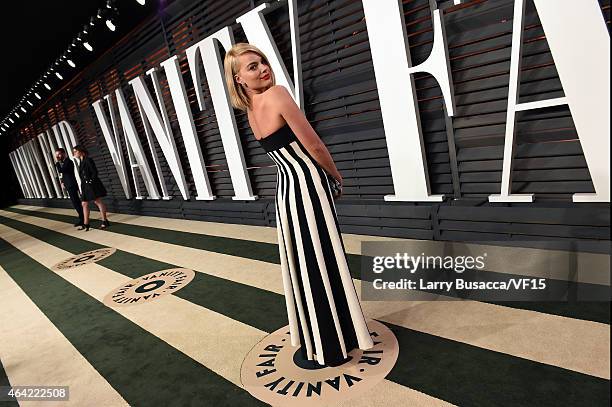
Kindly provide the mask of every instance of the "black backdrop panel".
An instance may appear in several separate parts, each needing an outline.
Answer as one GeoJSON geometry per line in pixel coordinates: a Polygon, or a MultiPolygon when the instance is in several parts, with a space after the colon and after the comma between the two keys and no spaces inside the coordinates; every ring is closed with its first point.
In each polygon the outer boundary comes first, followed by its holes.
{"type": "MultiPolygon", "coordinates": [[[[461,240],[499,240],[528,246],[537,241],[550,248],[564,242],[578,242],[582,250],[609,251],[610,227],[609,204],[572,204],[572,193],[594,191],[582,149],[568,107],[556,107],[521,113],[517,118],[517,144],[512,189],[514,193],[534,193],[536,201],[532,204],[489,204],[487,197],[500,192],[512,34],[513,0],[473,0],[454,7],[451,1],[437,1],[444,13],[457,108],[456,116],[446,121],[441,91],[434,78],[422,73],[415,77],[432,191],[447,198],[440,204],[384,202],[383,196],[394,193],[362,3],[358,0],[298,0],[306,115],[328,147],[345,181],[345,193],[336,204],[342,232],[422,239],[461,240]]],[[[12,136],[13,149],[61,120],[69,120],[77,132],[78,140],[89,148],[110,193],[110,210],[118,212],[244,224],[275,225],[274,201],[276,168],[254,138],[245,114],[235,111],[253,191],[261,198],[254,202],[232,201],[233,190],[205,75],[202,70],[205,109],[199,110],[184,50],[225,26],[232,26],[237,42],[247,41],[235,19],[263,1],[233,0],[170,0],[165,10],[137,27],[34,113],[30,122],[12,136]],[[169,192],[174,197],[171,201],[126,200],[91,104],[119,87],[123,89],[143,146],[149,146],[129,82],[174,54],[179,60],[209,177],[217,201],[184,201],[155,140],[152,153],[159,158],[169,192]]],[[[524,40],[520,91],[521,103],[563,96],[563,91],[546,39],[532,1],[528,1],[524,25],[524,40]]],[[[424,61],[431,51],[433,39],[431,13],[428,0],[415,0],[402,2],[413,65],[424,61]]],[[[291,46],[286,3],[265,16],[288,70],[292,73],[291,46]]],[[[189,185],[192,179],[165,77],[160,75],[163,95],[189,185]]],[[[609,28],[609,0],[601,0],[602,12],[609,28]]],[[[44,205],[67,206],[62,200],[43,200],[44,205]]],[[[40,204],[41,200],[21,200],[40,204]]]]}

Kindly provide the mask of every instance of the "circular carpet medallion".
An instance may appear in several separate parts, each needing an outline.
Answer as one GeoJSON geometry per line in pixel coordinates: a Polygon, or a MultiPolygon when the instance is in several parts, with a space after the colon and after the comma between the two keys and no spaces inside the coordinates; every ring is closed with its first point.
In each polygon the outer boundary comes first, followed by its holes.
{"type": "Polygon", "coordinates": [[[94,263],[99,261],[110,256],[116,252],[116,248],[105,247],[107,248],[104,248],[93,250],[79,254],[73,256],[54,265],[50,270],[57,271],[71,269],[88,264],[94,263]]]}
{"type": "Polygon", "coordinates": [[[182,268],[174,268],[151,273],[130,281],[117,288],[105,296],[103,303],[110,307],[135,305],[156,300],[162,296],[173,293],[184,287],[193,280],[195,273],[193,270],[182,268]]]}
{"type": "Polygon", "coordinates": [[[298,347],[292,347],[288,325],[270,334],[252,348],[244,360],[241,369],[241,380],[245,389],[256,398],[274,406],[316,406],[340,402],[357,396],[370,389],[383,380],[395,364],[399,353],[398,341],[390,329],[378,321],[372,320],[367,322],[375,346],[367,350],[355,349],[348,354],[349,358],[344,364],[334,367],[320,365],[315,361],[304,360],[298,347]]]}

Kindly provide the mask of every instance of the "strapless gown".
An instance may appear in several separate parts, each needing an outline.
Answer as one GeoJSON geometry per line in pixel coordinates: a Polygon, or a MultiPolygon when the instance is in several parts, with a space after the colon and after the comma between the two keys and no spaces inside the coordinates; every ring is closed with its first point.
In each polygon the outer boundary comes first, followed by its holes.
{"type": "Polygon", "coordinates": [[[277,167],[277,185],[275,201],[277,230],[283,282],[292,346],[300,346],[303,358],[316,361],[321,365],[335,366],[346,360],[348,353],[355,348],[370,349],[373,345],[349,270],[335,207],[326,172],[307,151],[286,123],[282,128],[260,140],[260,144],[277,167]]]}

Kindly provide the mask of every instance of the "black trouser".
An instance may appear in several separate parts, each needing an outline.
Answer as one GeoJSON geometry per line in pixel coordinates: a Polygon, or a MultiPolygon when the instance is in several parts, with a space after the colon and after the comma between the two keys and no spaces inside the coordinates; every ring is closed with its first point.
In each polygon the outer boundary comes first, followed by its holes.
{"type": "Polygon", "coordinates": [[[78,186],[73,186],[75,187],[66,188],[72,203],[74,207],[78,214],[80,223],[83,223],[84,219],[83,210],[81,200],[79,194],[78,186]]]}

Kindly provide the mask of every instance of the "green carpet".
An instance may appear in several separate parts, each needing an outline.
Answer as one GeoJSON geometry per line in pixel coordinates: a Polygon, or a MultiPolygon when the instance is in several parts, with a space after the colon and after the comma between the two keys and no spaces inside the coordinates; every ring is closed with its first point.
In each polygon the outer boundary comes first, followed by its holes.
{"type": "MultiPolygon", "coordinates": [[[[187,405],[201,399],[213,402],[217,405],[248,405],[256,403],[247,393],[97,301],[4,241],[0,238],[0,264],[63,334],[124,398],[135,405],[152,405],[157,402],[166,405],[187,405]]],[[[388,324],[400,342],[399,360],[387,379],[457,405],[468,406],[558,406],[559,400],[564,400],[565,405],[580,406],[609,405],[609,381],[591,376],[497,352],[394,325],[388,324]]],[[[274,293],[206,274],[206,270],[198,270],[195,279],[175,295],[188,301],[267,332],[274,331],[287,323],[283,296],[274,293]]],[[[103,247],[95,243],[20,221],[0,216],[0,223],[74,254],[103,247]]],[[[133,278],[156,271],[177,266],[118,250],[115,254],[99,262],[104,267],[133,278]]],[[[273,245],[259,243],[243,253],[261,260],[273,245]]],[[[178,232],[157,229],[142,237],[159,241],[170,240],[166,233],[175,236],[178,232]]],[[[70,217],[12,209],[13,212],[66,222],[70,217]]],[[[151,228],[113,224],[113,233],[128,230],[142,232],[151,228]]],[[[183,239],[188,235],[195,241],[196,234],[182,234],[183,239]]]]}

